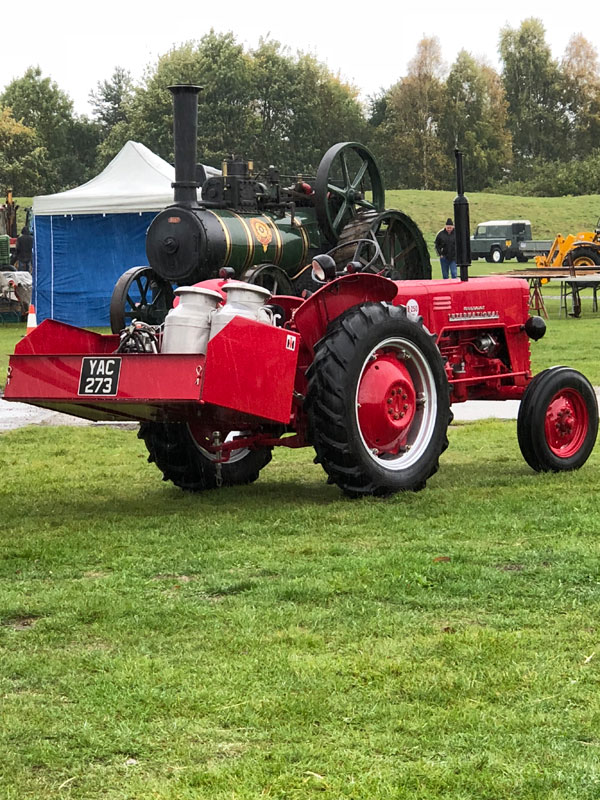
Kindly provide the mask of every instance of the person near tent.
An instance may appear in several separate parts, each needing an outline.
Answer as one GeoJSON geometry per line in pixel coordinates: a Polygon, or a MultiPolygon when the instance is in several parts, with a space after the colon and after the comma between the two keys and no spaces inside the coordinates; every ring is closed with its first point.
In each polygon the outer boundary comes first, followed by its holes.
{"type": "Polygon", "coordinates": [[[27,227],[23,227],[20,234],[17,238],[15,253],[15,263],[18,262],[19,268],[23,271],[27,271],[31,273],[32,269],[33,238],[27,227]]]}

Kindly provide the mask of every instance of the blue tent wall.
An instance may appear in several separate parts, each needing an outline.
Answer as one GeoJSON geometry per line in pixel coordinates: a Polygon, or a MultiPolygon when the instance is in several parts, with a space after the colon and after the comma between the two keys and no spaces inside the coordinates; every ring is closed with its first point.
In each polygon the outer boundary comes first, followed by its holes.
{"type": "Polygon", "coordinates": [[[34,218],[35,251],[34,258],[34,302],[38,321],[49,318],[85,327],[108,326],[110,301],[114,285],[124,271],[133,266],[146,265],[145,241],[146,231],[156,212],[80,215],[39,215],[34,218]]]}

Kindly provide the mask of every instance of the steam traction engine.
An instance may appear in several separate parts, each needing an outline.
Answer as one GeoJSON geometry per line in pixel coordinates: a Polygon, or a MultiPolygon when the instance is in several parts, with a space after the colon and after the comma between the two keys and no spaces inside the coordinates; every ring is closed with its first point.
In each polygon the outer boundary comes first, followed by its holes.
{"type": "Polygon", "coordinates": [[[174,100],[175,163],[174,204],[158,214],[148,229],[146,248],[149,267],[135,267],[127,271],[118,282],[113,293],[110,312],[112,331],[117,332],[134,318],[156,325],[162,322],[173,301],[172,285],[186,285],[217,277],[221,268],[228,268],[238,279],[268,288],[273,294],[300,295],[303,290],[316,288],[311,279],[310,263],[314,255],[334,248],[333,256],[341,269],[350,259],[361,263],[361,271],[382,272],[397,280],[431,278],[429,254],[421,232],[411,218],[398,210],[385,210],[385,193],[379,169],[370,151],[359,143],[348,142],[333,145],[322,158],[315,177],[299,176],[283,178],[273,166],[262,176],[253,174],[252,163],[233,157],[224,163],[222,176],[206,178],[203,168],[196,164],[196,148],[199,87],[187,86],[171,87],[174,100]],[[197,199],[197,187],[201,186],[201,201],[197,199]]]}
{"type": "MultiPolygon", "coordinates": [[[[163,326],[134,321],[118,333],[104,336],[47,319],[19,343],[10,361],[5,398],[32,403],[94,420],[140,420],[139,434],[164,477],[184,489],[196,491],[253,482],[270,459],[274,446],[298,447],[311,444],[329,479],[350,496],[384,495],[403,490],[420,490],[437,470],[440,454],[445,450],[452,403],[473,399],[521,399],[517,430],[520,448],[527,463],[536,471],[560,471],[581,468],[593,450],[598,428],[598,411],[594,390],[584,376],[568,367],[555,367],[531,376],[530,342],[542,338],[546,326],[541,318],[528,316],[528,283],[516,278],[487,277],[468,281],[469,243],[468,206],[462,187],[462,165],[457,152],[458,195],[454,203],[460,280],[394,280],[362,269],[370,267],[351,244],[351,260],[342,267],[332,254],[316,254],[310,265],[317,290],[302,297],[278,293],[225,272],[176,289],[178,304],[168,312],[163,326]]],[[[197,247],[178,239],[179,247],[187,247],[188,281],[206,276],[198,273],[206,211],[181,198],[157,219],[158,240],[163,241],[181,224],[196,232],[197,247]]],[[[155,237],[150,229],[149,253],[155,237]]]]}

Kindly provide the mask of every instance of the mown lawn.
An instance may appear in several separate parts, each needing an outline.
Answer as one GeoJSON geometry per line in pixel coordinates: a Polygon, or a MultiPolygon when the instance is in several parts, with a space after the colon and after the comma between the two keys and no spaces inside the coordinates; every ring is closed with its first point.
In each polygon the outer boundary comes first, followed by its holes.
{"type": "Polygon", "coordinates": [[[519,454],[514,422],[485,422],[450,427],[450,447],[425,491],[384,500],[347,501],[325,479],[309,451],[277,454],[255,485],[194,496],[163,483],[133,432],[110,429],[25,429],[0,436],[3,523],[0,538],[0,796],[4,798],[128,798],[350,798],[597,798],[599,790],[600,642],[599,524],[597,503],[600,463],[597,452],[578,474],[538,475],[530,471],[519,454]]]}

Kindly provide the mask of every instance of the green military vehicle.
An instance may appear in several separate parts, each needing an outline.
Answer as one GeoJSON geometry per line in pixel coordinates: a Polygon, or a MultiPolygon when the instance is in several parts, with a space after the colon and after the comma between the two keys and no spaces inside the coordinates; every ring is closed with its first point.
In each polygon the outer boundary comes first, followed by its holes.
{"type": "Polygon", "coordinates": [[[526,262],[528,258],[521,244],[532,239],[530,220],[492,220],[480,223],[476,227],[475,233],[470,239],[471,259],[485,258],[489,263],[500,263],[507,259],[515,258],[520,262],[526,262]]]}

